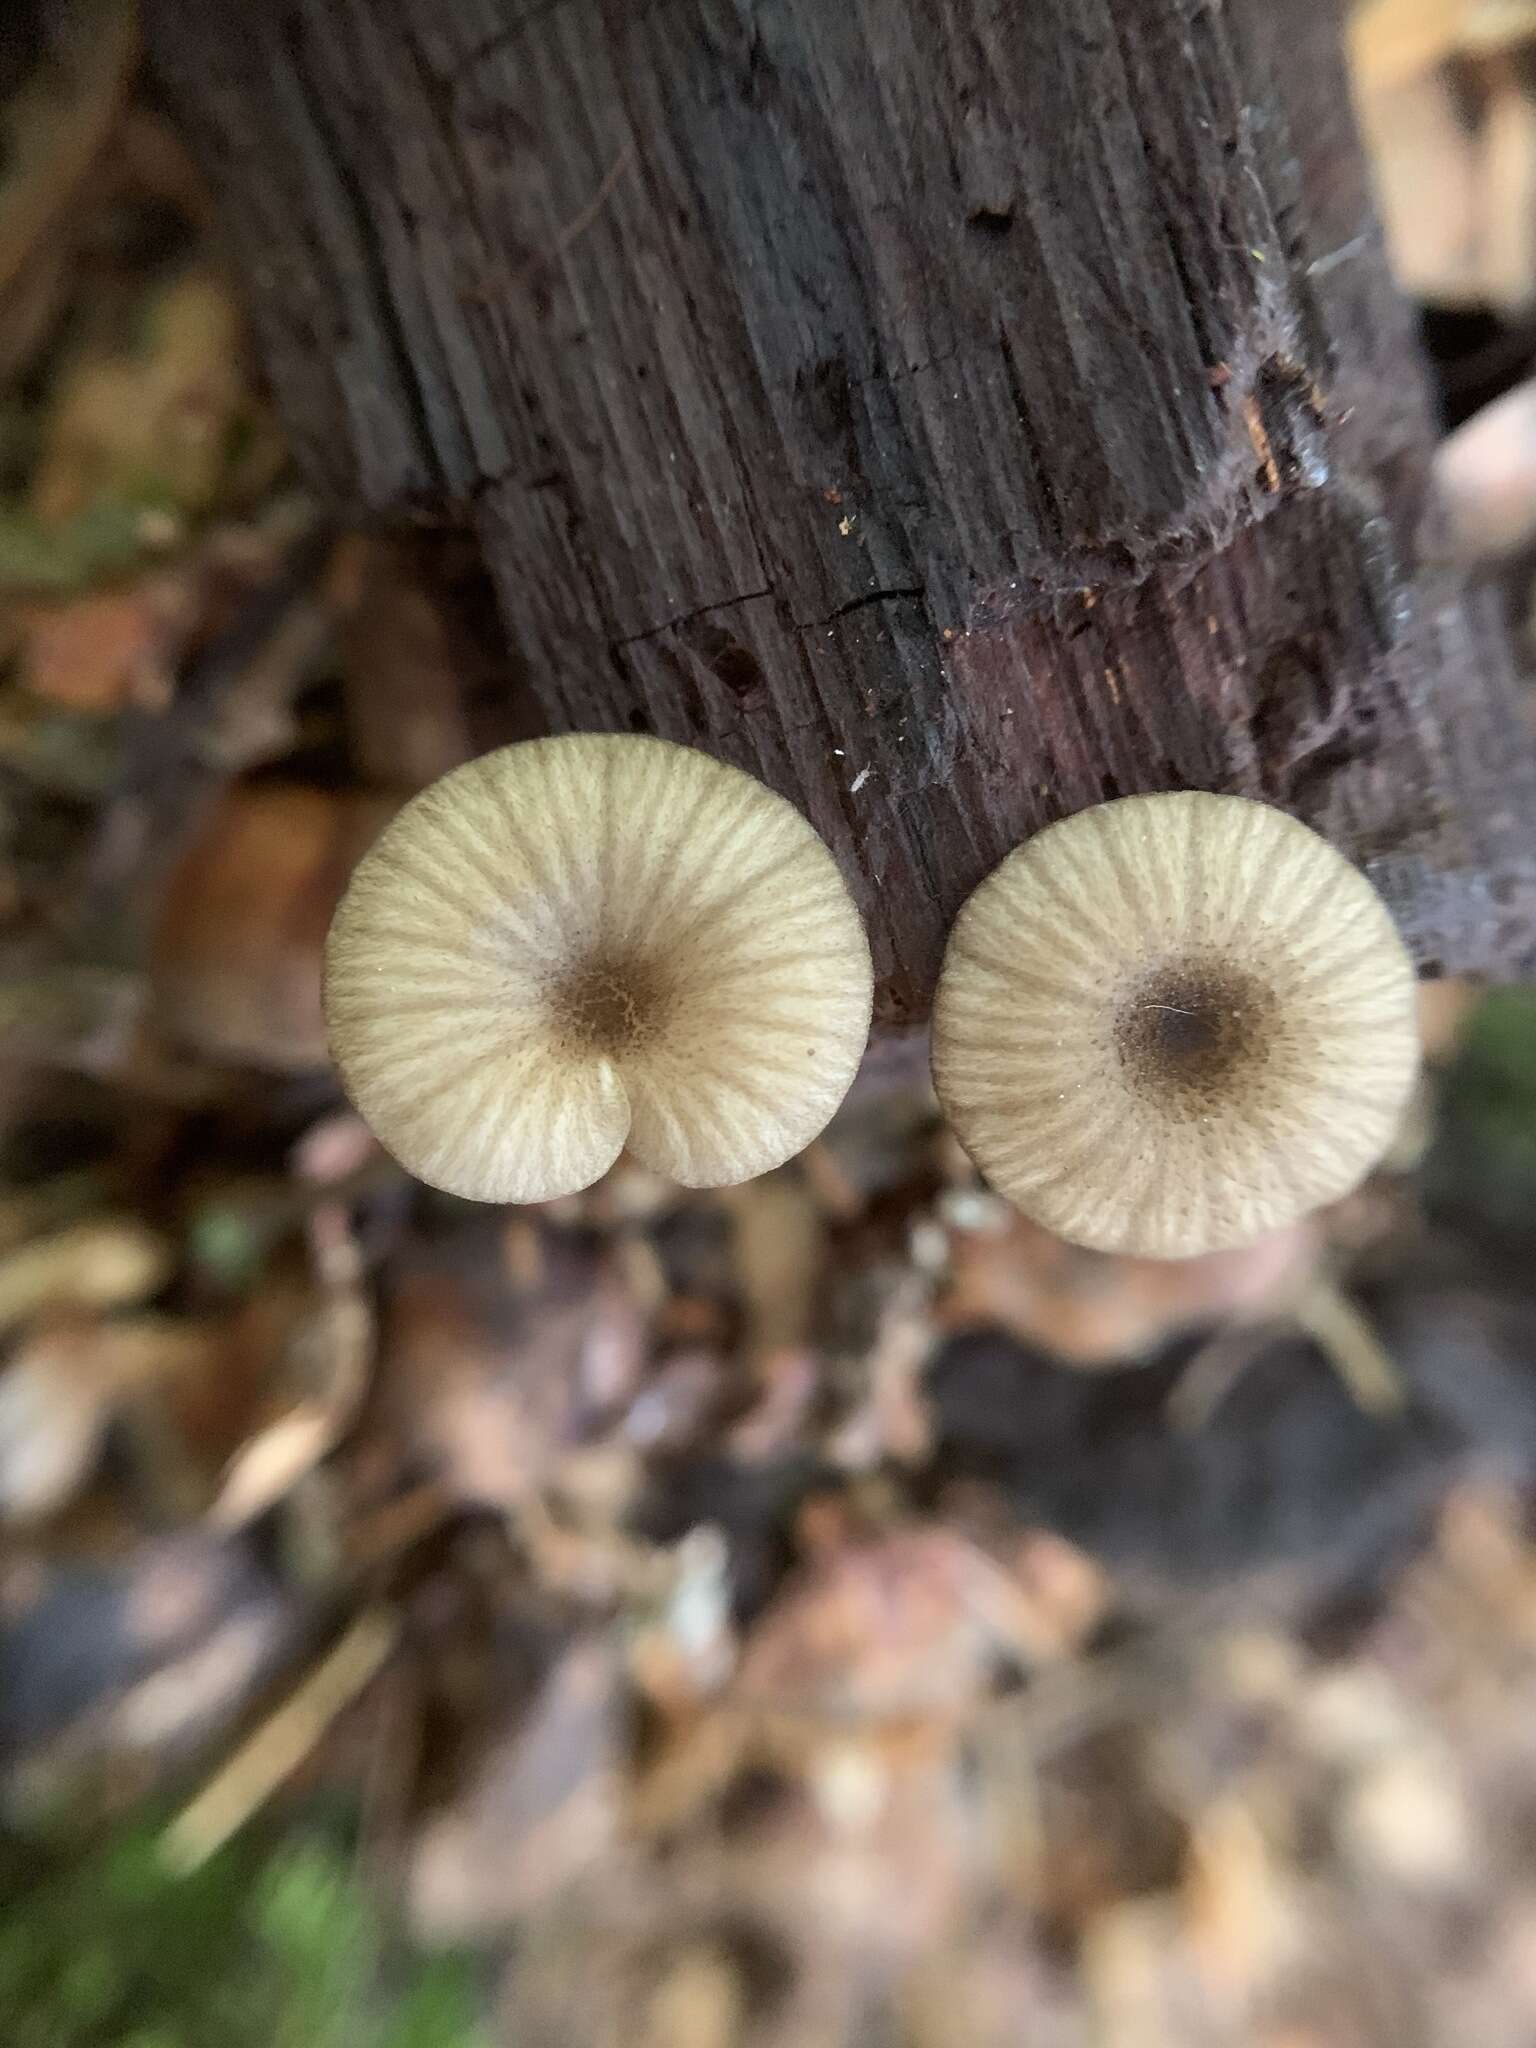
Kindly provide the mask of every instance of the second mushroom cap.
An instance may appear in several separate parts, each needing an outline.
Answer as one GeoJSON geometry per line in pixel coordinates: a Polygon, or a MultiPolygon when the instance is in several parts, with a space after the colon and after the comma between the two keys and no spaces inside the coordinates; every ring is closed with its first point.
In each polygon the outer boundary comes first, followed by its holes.
{"type": "Polygon", "coordinates": [[[952,931],[934,1009],[934,1082],[957,1135],[993,1185],[1032,1218],[1071,1241],[1112,1252],[1176,1258],[1246,1243],[1351,1190],[1381,1157],[1393,1138],[1418,1065],[1413,970],[1385,907],[1368,881],[1320,837],[1281,811],[1237,797],[1177,792],[1108,802],[1046,829],[1007,858],[971,895],[952,931]]]}

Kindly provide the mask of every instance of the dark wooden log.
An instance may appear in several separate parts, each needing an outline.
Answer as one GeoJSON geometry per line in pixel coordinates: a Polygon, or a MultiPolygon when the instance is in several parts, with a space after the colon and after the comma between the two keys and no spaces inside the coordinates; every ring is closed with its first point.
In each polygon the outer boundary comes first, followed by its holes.
{"type": "Polygon", "coordinates": [[[1321,0],[281,0],[147,0],[151,55],[225,205],[270,374],[309,476],[341,505],[462,525],[477,537],[506,621],[509,688],[527,684],[554,726],[649,731],[701,745],[762,775],[803,807],[843,861],[871,925],[886,1024],[924,1015],[949,921],[968,890],[1014,843],[1059,815],[1115,794],[1189,785],[1264,796],[1294,809],[1367,866],[1426,966],[1509,974],[1536,963],[1535,780],[1496,625],[1470,611],[1424,538],[1431,425],[1411,323],[1389,280],[1350,112],[1334,11],[1321,0]]]}

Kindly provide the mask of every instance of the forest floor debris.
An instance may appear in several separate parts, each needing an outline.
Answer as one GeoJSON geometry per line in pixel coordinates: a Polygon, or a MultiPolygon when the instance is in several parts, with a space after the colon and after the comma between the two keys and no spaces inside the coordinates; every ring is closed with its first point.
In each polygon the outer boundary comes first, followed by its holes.
{"type": "MultiPolygon", "coordinates": [[[[0,1997],[21,2048],[205,2040],[218,1989],[175,1964],[165,1930],[192,1924],[231,1984],[286,1984],[304,2040],[469,2043],[478,1999],[506,2040],[687,2048],[1037,2042],[1048,2048],[1366,2048],[1411,2037],[1524,2048],[1536,2032],[1536,1291],[1536,999],[1438,984],[1425,992],[1426,1094],[1389,1168],[1335,1210],[1250,1250],[1173,1266],[1077,1251],[1026,1223],[982,1187],[939,1123],[917,1046],[878,1047],[844,1113],[800,1161],[741,1190],[696,1195],[625,1162],[588,1194],[522,1211],[473,1209],[409,1183],[341,1103],[319,1025],[319,946],[350,862],[400,800],[474,750],[532,729],[486,656],[484,579],[461,537],[331,532],[287,469],[195,175],[136,74],[126,8],[76,0],[65,50],[12,103],[0,190],[0,1316],[0,1885],[18,1905],[0,1939],[0,1997]],[[421,1962],[415,1943],[475,1942],[479,1973],[421,1962]],[[59,1931],[100,1894],[100,1943],[59,1931]]],[[[1475,304],[1518,342],[1536,290],[1487,208],[1529,208],[1531,11],[1381,0],[1358,14],[1366,109],[1379,130],[1428,89],[1437,121],[1381,142],[1393,229],[1431,300],[1475,304]]],[[[1447,447],[1460,545],[1516,583],[1536,491],[1470,437],[1447,447]]]]}

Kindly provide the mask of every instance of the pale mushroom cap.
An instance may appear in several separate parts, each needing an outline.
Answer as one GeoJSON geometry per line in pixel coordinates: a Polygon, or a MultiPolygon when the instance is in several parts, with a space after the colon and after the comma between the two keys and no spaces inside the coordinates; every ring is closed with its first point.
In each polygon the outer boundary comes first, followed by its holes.
{"type": "Polygon", "coordinates": [[[971,895],[952,930],[936,998],[933,1033],[935,1086],[955,1132],[989,1181],[1026,1214],[1070,1241],[1105,1251],[1178,1258],[1246,1244],[1351,1190],[1390,1146],[1418,1064],[1414,972],[1385,907],[1368,881],[1321,838],[1283,812],[1240,798],[1177,792],[1105,803],[1048,828],[1009,856],[971,895]]]}
{"type": "Polygon", "coordinates": [[[868,1038],[872,967],[863,925],[828,849],[796,808],[747,775],[696,751],[651,738],[579,734],[511,745],[453,771],[409,803],[357,867],[327,942],[325,1004],[333,1054],[351,1098],[384,1145],[423,1181],[460,1196],[502,1203],[544,1200],[591,1185],[627,1146],[642,1163],[689,1186],[732,1185],[781,1164],[820,1133],[847,1091],[868,1038]]]}

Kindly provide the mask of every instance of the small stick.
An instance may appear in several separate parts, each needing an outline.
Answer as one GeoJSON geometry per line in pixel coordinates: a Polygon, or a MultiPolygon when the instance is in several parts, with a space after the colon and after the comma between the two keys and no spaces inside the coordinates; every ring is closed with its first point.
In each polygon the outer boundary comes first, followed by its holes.
{"type": "Polygon", "coordinates": [[[1396,1368],[1377,1335],[1355,1304],[1330,1280],[1320,1280],[1296,1303],[1294,1319],[1319,1346],[1358,1407],[1367,1414],[1382,1416],[1400,1413],[1405,1405],[1405,1393],[1396,1368]]]}
{"type": "Polygon", "coordinates": [[[1193,1353],[1166,1397],[1165,1413],[1172,1426],[1184,1433],[1195,1433],[1205,1428],[1236,1383],[1280,1327],[1275,1321],[1267,1321],[1244,1326],[1230,1327],[1213,1335],[1193,1353]]]}
{"type": "Polygon", "coordinates": [[[188,1875],[212,1857],[253,1816],[310,1755],[328,1728],[372,1680],[392,1651],[399,1633],[398,1617],[390,1610],[377,1606],[363,1612],[292,1693],[242,1745],[166,1830],[160,1845],[165,1862],[179,1875],[188,1875]]]}
{"type": "Polygon", "coordinates": [[[1331,1279],[1316,1280],[1293,1304],[1261,1322],[1223,1330],[1198,1349],[1169,1393],[1165,1409],[1171,1423],[1184,1432],[1202,1429],[1260,1350],[1282,1330],[1286,1319],[1311,1338],[1361,1411],[1380,1418],[1401,1413],[1407,1401],[1396,1367],[1365,1317],[1331,1279]]]}

